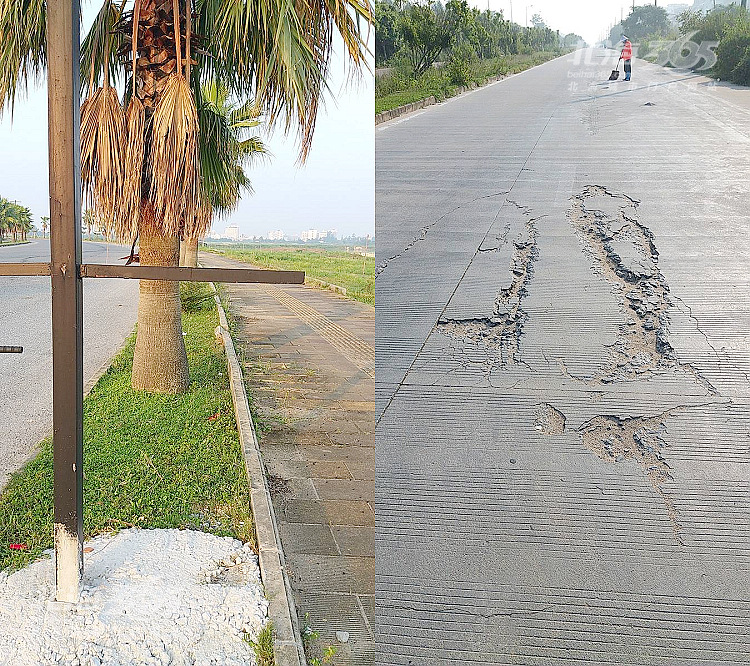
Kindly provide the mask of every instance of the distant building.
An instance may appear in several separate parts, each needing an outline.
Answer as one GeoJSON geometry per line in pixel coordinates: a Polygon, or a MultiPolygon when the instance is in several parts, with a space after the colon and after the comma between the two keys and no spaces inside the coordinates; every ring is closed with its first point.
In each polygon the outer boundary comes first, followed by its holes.
{"type": "Polygon", "coordinates": [[[279,241],[284,240],[285,233],[281,230],[271,230],[273,231],[268,231],[267,238],[273,241],[279,241]]]}
{"type": "Polygon", "coordinates": [[[679,4],[668,4],[666,7],[667,14],[671,17],[674,18],[678,17],[682,13],[691,9],[691,5],[684,3],[679,4]]]}
{"type": "Polygon", "coordinates": [[[236,241],[240,241],[240,231],[238,226],[234,225],[226,226],[224,233],[224,237],[236,241]]]}
{"type": "Polygon", "coordinates": [[[732,4],[732,0],[694,0],[692,7],[688,7],[688,9],[704,11],[711,10],[716,6],[732,4]]]}

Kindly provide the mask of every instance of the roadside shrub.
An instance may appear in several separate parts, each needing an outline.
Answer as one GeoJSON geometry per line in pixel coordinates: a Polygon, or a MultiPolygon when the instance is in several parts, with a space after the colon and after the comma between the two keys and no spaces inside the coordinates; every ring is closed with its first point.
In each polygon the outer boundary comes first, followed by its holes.
{"type": "Polygon", "coordinates": [[[472,79],[472,65],[476,62],[477,58],[475,51],[470,45],[463,43],[453,48],[448,61],[446,69],[450,83],[457,86],[468,86],[472,79]]]}
{"type": "Polygon", "coordinates": [[[731,76],[731,81],[741,85],[750,85],[750,48],[746,48],[742,57],[732,71],[731,76]]]}
{"type": "Polygon", "coordinates": [[[736,79],[738,78],[747,80],[747,77],[742,75],[742,68],[739,67],[743,59],[747,59],[748,51],[750,47],[750,32],[734,30],[721,40],[716,50],[717,61],[713,69],[713,73],[721,79],[733,81],[737,83],[742,83],[744,82],[736,79]]]}

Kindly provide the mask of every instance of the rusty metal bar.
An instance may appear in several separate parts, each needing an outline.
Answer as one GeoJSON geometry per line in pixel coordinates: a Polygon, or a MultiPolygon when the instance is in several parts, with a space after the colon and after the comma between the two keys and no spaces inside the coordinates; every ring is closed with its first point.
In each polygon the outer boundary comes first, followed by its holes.
{"type": "Polygon", "coordinates": [[[82,264],[80,268],[80,275],[84,278],[123,278],[156,280],[234,283],[300,284],[304,283],[305,271],[292,271],[248,269],[200,268],[168,266],[125,266],[106,264],[82,264]]]}
{"type": "Polygon", "coordinates": [[[0,353],[22,353],[23,351],[23,347],[19,346],[0,346],[0,353]]]}
{"type": "Polygon", "coordinates": [[[53,367],[54,533],[56,560],[56,601],[74,603],[78,601],[83,564],[82,481],[83,468],[82,445],[83,394],[82,285],[78,270],[82,257],[80,211],[80,51],[79,42],[80,0],[49,0],[47,4],[47,49],[48,71],[50,235],[51,257],[53,367]]]}
{"type": "Polygon", "coordinates": [[[0,263],[0,276],[50,276],[50,263],[0,263]]]}

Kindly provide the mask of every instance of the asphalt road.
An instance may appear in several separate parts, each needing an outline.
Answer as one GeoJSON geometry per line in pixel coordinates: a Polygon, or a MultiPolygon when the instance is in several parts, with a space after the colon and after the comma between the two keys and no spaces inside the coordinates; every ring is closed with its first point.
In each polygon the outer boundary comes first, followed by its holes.
{"type": "Polygon", "coordinates": [[[750,328],[748,175],[750,171],[750,90],[715,85],[704,77],[636,62],[632,82],[605,82],[613,64],[602,50],[569,55],[493,85],[378,127],[376,135],[377,253],[381,271],[377,279],[376,387],[380,416],[377,429],[376,590],[380,664],[424,666],[463,664],[571,664],[708,665],[747,664],[750,637],[750,328]]]}
{"type": "MultiPolygon", "coordinates": [[[[0,277],[0,291],[3,295],[0,311],[0,345],[23,345],[23,354],[0,354],[0,414],[3,424],[0,439],[0,488],[7,482],[8,475],[19,468],[42,439],[51,432],[52,406],[51,325],[51,306],[49,278],[0,277]]],[[[91,377],[119,349],[127,335],[133,330],[137,317],[138,283],[134,280],[101,280],[84,280],[84,381],[91,377]]],[[[49,262],[49,241],[39,239],[27,244],[0,248],[0,262],[49,262]]],[[[128,253],[130,248],[85,241],[83,245],[84,260],[93,263],[118,263],[119,258],[128,253]]]]}

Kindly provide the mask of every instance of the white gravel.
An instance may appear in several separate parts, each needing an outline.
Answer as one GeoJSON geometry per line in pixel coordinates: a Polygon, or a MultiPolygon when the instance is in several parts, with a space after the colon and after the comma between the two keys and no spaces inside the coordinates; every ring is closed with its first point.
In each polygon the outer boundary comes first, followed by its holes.
{"type": "Polygon", "coordinates": [[[239,541],[188,530],[145,530],[129,529],[112,536],[102,536],[85,543],[93,551],[84,554],[84,574],[81,601],[76,605],[54,603],[54,569],[52,557],[41,560],[14,574],[0,573],[0,664],[18,666],[52,664],[76,666],[161,665],[243,665],[255,663],[252,649],[244,637],[255,637],[265,621],[268,604],[262,588],[256,555],[239,541]]]}

